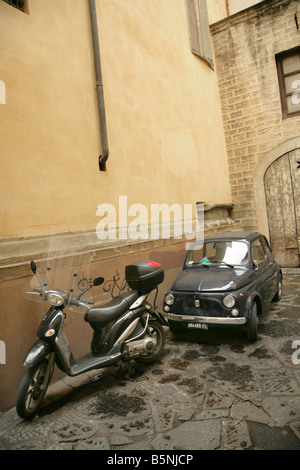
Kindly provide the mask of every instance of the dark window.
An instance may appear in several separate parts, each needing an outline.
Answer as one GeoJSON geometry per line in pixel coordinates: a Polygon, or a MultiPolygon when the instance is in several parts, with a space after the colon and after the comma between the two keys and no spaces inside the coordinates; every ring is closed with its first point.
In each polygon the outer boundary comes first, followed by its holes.
{"type": "Polygon", "coordinates": [[[285,118],[300,115],[300,47],[291,51],[277,55],[276,59],[281,100],[283,117],[285,118]]]}
{"type": "Polygon", "coordinates": [[[263,237],[261,240],[261,242],[266,253],[268,258],[271,259],[272,259],[272,253],[270,248],[267,242],[263,237]]]}
{"type": "Polygon", "coordinates": [[[210,33],[208,16],[207,5],[206,0],[186,0],[188,21],[189,29],[190,43],[191,51],[202,59],[209,64],[210,68],[214,68],[210,33]]]}
{"type": "Polygon", "coordinates": [[[254,260],[258,263],[259,263],[265,259],[266,257],[266,255],[262,246],[261,243],[260,239],[256,239],[253,243],[252,247],[253,259],[254,260]]]}
{"type": "Polygon", "coordinates": [[[25,0],[3,0],[3,1],[16,8],[24,12],[25,12],[25,0]]]}

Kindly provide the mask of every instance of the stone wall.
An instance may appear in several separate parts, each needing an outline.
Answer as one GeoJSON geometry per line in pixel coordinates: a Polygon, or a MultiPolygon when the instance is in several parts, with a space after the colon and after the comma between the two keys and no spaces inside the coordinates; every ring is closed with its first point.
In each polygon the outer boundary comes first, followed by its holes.
{"type": "Polygon", "coordinates": [[[216,69],[218,77],[227,147],[232,197],[234,205],[233,218],[240,221],[245,229],[257,229],[259,205],[255,199],[254,182],[256,166],[276,148],[300,135],[300,116],[283,119],[282,113],[275,57],[278,53],[298,47],[300,43],[300,33],[295,20],[295,14],[300,18],[300,6],[298,0],[267,0],[263,2],[211,26],[216,69]]]}

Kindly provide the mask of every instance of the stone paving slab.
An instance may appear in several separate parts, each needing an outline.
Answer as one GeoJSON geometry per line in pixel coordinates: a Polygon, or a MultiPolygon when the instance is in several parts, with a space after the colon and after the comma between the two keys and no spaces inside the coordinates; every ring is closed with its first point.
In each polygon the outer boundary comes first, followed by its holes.
{"type": "Polygon", "coordinates": [[[208,419],[204,421],[192,421],[182,424],[168,432],[163,434],[158,434],[151,442],[153,449],[160,450],[213,450],[219,448],[220,446],[221,423],[219,419],[208,419]]]}
{"type": "Polygon", "coordinates": [[[43,409],[32,421],[26,422],[19,418],[14,409],[0,415],[0,450],[97,450],[118,452],[123,451],[171,451],[267,449],[300,449],[300,364],[292,363],[293,343],[300,340],[300,274],[286,274],[284,278],[284,294],[281,302],[272,304],[260,319],[258,342],[247,343],[244,329],[210,330],[206,332],[191,331],[174,336],[168,331],[165,354],[156,364],[149,366],[135,363],[128,376],[118,374],[115,369],[90,372],[75,379],[66,377],[49,388],[43,409]]]}

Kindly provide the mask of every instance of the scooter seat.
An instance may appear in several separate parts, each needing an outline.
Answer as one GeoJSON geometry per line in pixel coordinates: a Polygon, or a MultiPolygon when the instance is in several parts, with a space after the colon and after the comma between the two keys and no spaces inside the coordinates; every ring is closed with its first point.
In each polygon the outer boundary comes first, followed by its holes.
{"type": "Polygon", "coordinates": [[[84,315],[85,321],[91,324],[106,324],[118,318],[127,311],[139,296],[139,291],[133,290],[115,297],[107,304],[102,307],[92,309],[84,315]]]}

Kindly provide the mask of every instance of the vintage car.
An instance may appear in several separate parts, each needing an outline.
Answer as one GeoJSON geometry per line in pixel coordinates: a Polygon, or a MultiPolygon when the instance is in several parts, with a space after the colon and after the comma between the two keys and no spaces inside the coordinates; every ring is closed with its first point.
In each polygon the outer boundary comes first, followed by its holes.
{"type": "Polygon", "coordinates": [[[267,239],[262,234],[255,232],[226,232],[205,237],[204,243],[194,242],[187,253],[182,271],[165,294],[163,308],[164,314],[168,321],[170,329],[173,333],[179,333],[182,328],[206,330],[214,326],[225,326],[246,325],[248,341],[257,341],[257,317],[262,313],[272,300],[276,301],[280,300],[282,292],[282,271],[273,258],[267,239]]]}

